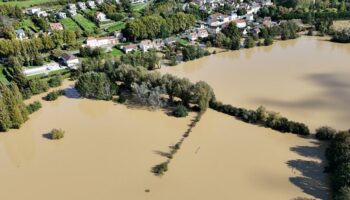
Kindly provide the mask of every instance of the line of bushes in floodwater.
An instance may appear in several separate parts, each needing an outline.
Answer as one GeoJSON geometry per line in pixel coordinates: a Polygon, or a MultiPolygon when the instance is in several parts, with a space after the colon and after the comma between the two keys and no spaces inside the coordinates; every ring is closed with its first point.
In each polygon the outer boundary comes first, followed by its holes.
{"type": "Polygon", "coordinates": [[[303,123],[288,120],[286,117],[282,117],[278,113],[271,111],[267,111],[264,107],[260,106],[257,110],[250,110],[242,108],[238,108],[231,105],[225,105],[220,102],[216,101],[211,101],[209,105],[212,109],[235,117],[238,119],[248,123],[260,125],[283,133],[288,132],[300,135],[309,135],[310,131],[308,127],[303,123]]]}

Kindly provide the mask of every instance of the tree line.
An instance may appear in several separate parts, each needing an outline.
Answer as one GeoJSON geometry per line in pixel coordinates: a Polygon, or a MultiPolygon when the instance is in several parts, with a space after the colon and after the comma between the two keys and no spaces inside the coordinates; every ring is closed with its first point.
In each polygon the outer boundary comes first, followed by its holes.
{"type": "Polygon", "coordinates": [[[264,107],[260,107],[256,110],[249,110],[242,108],[238,108],[231,105],[226,105],[216,101],[210,101],[210,108],[223,113],[236,117],[236,118],[248,123],[261,125],[265,127],[270,128],[277,131],[283,132],[288,132],[300,135],[306,135],[310,134],[309,128],[304,123],[296,122],[290,120],[285,117],[280,116],[280,114],[272,111],[267,111],[264,107]]]}
{"type": "Polygon", "coordinates": [[[138,18],[139,19],[130,20],[126,23],[126,27],[124,31],[124,35],[128,37],[129,40],[133,41],[145,39],[164,38],[169,36],[174,33],[178,33],[187,29],[194,25],[196,21],[194,16],[190,14],[186,14],[182,12],[179,12],[175,14],[166,18],[159,15],[151,15],[138,18]]]}

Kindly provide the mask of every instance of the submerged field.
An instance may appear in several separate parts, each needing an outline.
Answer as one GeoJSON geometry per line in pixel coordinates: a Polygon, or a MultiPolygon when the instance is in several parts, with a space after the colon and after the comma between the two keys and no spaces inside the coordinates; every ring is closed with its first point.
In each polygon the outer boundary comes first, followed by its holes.
{"type": "MultiPolygon", "coordinates": [[[[132,108],[111,102],[82,99],[78,97],[70,82],[64,82],[68,95],[53,102],[43,102],[43,108],[32,115],[30,120],[20,129],[0,134],[0,162],[1,188],[0,199],[22,200],[21,199],[51,200],[66,199],[104,200],[121,199],[142,199],[163,200],[194,199],[211,200],[252,199],[289,200],[301,197],[320,199],[330,199],[327,174],[323,173],[325,144],[321,144],[311,136],[306,138],[291,134],[285,134],[261,127],[244,123],[226,115],[209,109],[202,117],[169,165],[169,171],[161,178],[150,172],[153,166],[167,160],[162,155],[183,136],[195,114],[181,119],[168,116],[164,111],[154,111],[132,108]],[[43,135],[53,128],[61,128],[66,131],[65,137],[58,141],[47,140],[43,135]]],[[[192,80],[206,80],[213,86],[218,98],[226,103],[246,107],[266,106],[272,110],[276,110],[294,120],[302,121],[315,127],[325,123],[340,128],[346,127],[347,123],[335,117],[340,116],[349,122],[344,114],[347,110],[348,79],[341,78],[347,75],[348,69],[344,62],[350,53],[349,47],[321,41],[317,38],[303,38],[287,42],[280,42],[271,47],[218,54],[171,68],[161,69],[163,73],[169,72],[182,76],[187,76],[192,80]],[[310,103],[299,103],[303,100],[310,103]],[[317,99],[324,104],[317,103],[317,99]]],[[[31,100],[40,99],[40,95],[31,100]]]]}
{"type": "Polygon", "coordinates": [[[277,111],[291,119],[305,123],[311,127],[312,131],[319,126],[328,125],[338,129],[349,129],[350,111],[350,67],[349,63],[350,45],[344,44],[331,43],[324,38],[310,37],[305,36],[295,40],[278,42],[268,47],[260,47],[246,50],[226,52],[181,64],[175,67],[162,68],[161,73],[170,73],[182,77],[188,77],[191,81],[205,80],[214,88],[217,98],[225,103],[252,109],[262,105],[273,111],[277,111]]]}

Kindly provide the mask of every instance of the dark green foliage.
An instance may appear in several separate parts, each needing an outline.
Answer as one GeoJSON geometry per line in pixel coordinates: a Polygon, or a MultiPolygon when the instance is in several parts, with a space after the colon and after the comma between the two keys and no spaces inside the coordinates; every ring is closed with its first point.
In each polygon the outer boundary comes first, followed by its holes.
{"type": "Polygon", "coordinates": [[[42,98],[47,101],[52,101],[56,100],[59,96],[61,96],[65,94],[64,90],[56,90],[54,91],[53,91],[49,93],[44,97],[42,98]]]}
{"type": "Polygon", "coordinates": [[[182,51],[183,56],[183,60],[186,61],[197,59],[210,54],[207,50],[200,48],[202,47],[191,45],[187,45],[189,46],[185,46],[182,51]]]}
{"type": "Polygon", "coordinates": [[[132,53],[124,55],[121,56],[121,60],[123,63],[131,65],[135,67],[137,66],[141,66],[144,67],[149,70],[153,70],[159,68],[160,66],[160,59],[157,55],[156,51],[147,51],[149,52],[144,52],[138,53],[140,52],[134,53],[132,53]]]}
{"type": "Polygon", "coordinates": [[[127,100],[127,96],[125,95],[121,95],[119,96],[117,101],[120,103],[125,103],[127,100]]]}
{"type": "Polygon", "coordinates": [[[29,89],[31,93],[31,94],[36,95],[34,94],[39,94],[43,92],[46,92],[49,88],[49,87],[48,83],[44,80],[37,78],[30,80],[28,84],[29,84],[29,89]]]}
{"type": "Polygon", "coordinates": [[[255,124],[259,124],[277,131],[284,132],[288,132],[301,135],[306,135],[310,134],[309,128],[305,124],[297,122],[291,121],[286,118],[279,116],[279,114],[274,112],[268,112],[262,107],[258,107],[257,111],[244,109],[245,108],[237,108],[230,105],[225,105],[219,102],[215,101],[210,101],[210,108],[224,113],[235,117],[245,122],[255,124]]]}
{"type": "Polygon", "coordinates": [[[13,128],[19,128],[23,122],[24,123],[28,118],[29,113],[23,101],[22,95],[21,94],[16,84],[12,83],[9,87],[5,85],[2,83],[0,83],[0,131],[8,131],[8,129],[13,128]]]}
{"type": "Polygon", "coordinates": [[[42,106],[40,102],[38,101],[34,101],[34,102],[28,105],[27,104],[27,109],[29,113],[30,114],[31,114],[39,110],[42,106]]]}
{"type": "Polygon", "coordinates": [[[280,25],[281,29],[281,39],[283,40],[294,39],[298,37],[298,35],[297,33],[299,28],[298,27],[296,23],[292,21],[289,21],[285,22],[280,25]]]}
{"type": "Polygon", "coordinates": [[[268,36],[268,37],[264,39],[264,44],[265,46],[269,46],[273,44],[273,40],[272,37],[268,36]]]}
{"type": "Polygon", "coordinates": [[[62,77],[59,75],[57,75],[53,77],[48,80],[48,83],[50,87],[56,87],[61,86],[62,82],[62,77]]]}
{"type": "Polygon", "coordinates": [[[168,172],[168,162],[164,162],[164,163],[159,164],[155,166],[152,168],[152,172],[156,174],[157,175],[163,175],[167,170],[168,172]]]}
{"type": "Polygon", "coordinates": [[[180,106],[177,106],[175,110],[173,111],[173,115],[176,117],[186,117],[188,115],[188,111],[186,107],[182,105],[178,105],[180,106]]]}
{"type": "Polygon", "coordinates": [[[332,41],[342,43],[350,43],[350,29],[346,29],[339,31],[335,32],[335,33],[332,38],[332,41]]]}
{"type": "Polygon", "coordinates": [[[255,42],[253,38],[249,36],[249,37],[246,38],[244,42],[244,47],[247,48],[251,48],[255,46],[255,42]]]}
{"type": "Polygon", "coordinates": [[[105,73],[91,72],[87,72],[79,77],[77,82],[76,83],[75,87],[83,97],[102,100],[111,100],[113,95],[116,93],[116,85],[111,83],[110,79],[109,79],[105,73]]]}
{"type": "Polygon", "coordinates": [[[328,160],[329,165],[327,169],[331,174],[332,185],[334,192],[334,199],[339,200],[348,200],[350,196],[350,189],[349,191],[350,183],[350,134],[347,130],[342,132],[338,132],[330,142],[326,151],[326,156],[328,160]]]}
{"type": "Polygon", "coordinates": [[[92,48],[88,46],[86,47],[81,47],[79,50],[79,52],[80,56],[85,57],[100,57],[100,56],[104,55],[104,49],[99,47],[93,48],[92,48]]]}
{"type": "Polygon", "coordinates": [[[334,138],[337,131],[334,129],[330,127],[324,126],[322,127],[321,127],[317,129],[316,130],[316,138],[320,140],[330,140],[334,138]]]}

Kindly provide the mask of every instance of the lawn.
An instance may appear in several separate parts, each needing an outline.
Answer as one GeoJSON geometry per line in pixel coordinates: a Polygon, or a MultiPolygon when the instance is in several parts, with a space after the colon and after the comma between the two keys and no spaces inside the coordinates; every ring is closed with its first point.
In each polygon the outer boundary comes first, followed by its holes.
{"type": "Polygon", "coordinates": [[[53,0],[26,0],[24,1],[12,1],[6,2],[0,1],[0,5],[6,4],[7,5],[11,5],[15,6],[16,5],[20,7],[29,7],[39,4],[49,2],[53,0]]]}
{"type": "Polygon", "coordinates": [[[67,18],[62,19],[59,21],[63,24],[64,28],[69,30],[74,31],[81,30],[78,24],[75,23],[72,19],[67,17],[67,18]]]}
{"type": "Polygon", "coordinates": [[[34,24],[31,19],[25,19],[21,21],[20,24],[21,28],[25,30],[31,30],[35,32],[38,32],[39,30],[34,24]]]}
{"type": "Polygon", "coordinates": [[[87,31],[89,33],[94,33],[94,32],[97,27],[95,23],[89,20],[80,14],[76,14],[78,15],[73,16],[74,21],[82,27],[84,31],[87,31]]]}
{"type": "Polygon", "coordinates": [[[145,8],[149,3],[148,1],[147,3],[143,3],[135,4],[132,5],[132,10],[135,12],[139,12],[145,8]]]}
{"type": "Polygon", "coordinates": [[[110,33],[121,30],[125,28],[125,23],[123,22],[117,22],[107,28],[107,32],[110,33]]]}
{"type": "Polygon", "coordinates": [[[179,45],[187,46],[189,43],[190,42],[186,40],[181,38],[177,38],[177,42],[181,44],[179,45]]]}
{"type": "Polygon", "coordinates": [[[2,66],[0,66],[0,82],[7,84],[10,82],[8,81],[3,73],[4,67],[2,66]]]}
{"type": "Polygon", "coordinates": [[[117,57],[118,57],[124,54],[122,51],[116,48],[113,48],[111,52],[110,52],[112,56],[117,57]]]}

